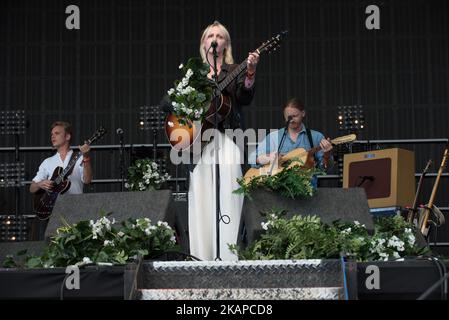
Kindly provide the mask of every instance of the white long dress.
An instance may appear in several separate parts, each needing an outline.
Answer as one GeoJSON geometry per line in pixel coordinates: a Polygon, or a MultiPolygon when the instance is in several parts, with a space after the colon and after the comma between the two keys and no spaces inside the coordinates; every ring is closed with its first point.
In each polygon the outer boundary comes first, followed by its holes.
{"type": "MultiPolygon", "coordinates": [[[[194,169],[190,174],[190,183],[188,197],[190,254],[202,260],[216,260],[216,222],[215,181],[214,140],[204,148],[201,159],[194,169]]],[[[231,192],[239,188],[237,181],[242,175],[240,160],[242,156],[239,149],[229,137],[221,133],[218,140],[219,150],[218,154],[219,160],[220,202],[221,214],[229,217],[224,219],[227,224],[220,220],[220,260],[238,260],[237,256],[228,249],[228,243],[236,244],[237,240],[243,202],[243,196],[231,192]]]]}

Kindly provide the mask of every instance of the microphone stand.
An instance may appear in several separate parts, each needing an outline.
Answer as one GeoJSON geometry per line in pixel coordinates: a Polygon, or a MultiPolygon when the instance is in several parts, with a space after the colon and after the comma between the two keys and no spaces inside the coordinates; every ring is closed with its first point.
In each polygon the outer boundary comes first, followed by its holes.
{"type": "MultiPolygon", "coordinates": [[[[215,112],[214,117],[214,147],[215,169],[215,183],[216,205],[216,256],[215,261],[221,261],[220,250],[220,222],[221,218],[220,207],[220,193],[219,195],[220,187],[220,176],[219,172],[218,143],[218,119],[217,112],[215,112]]],[[[217,45],[214,41],[211,45],[213,50],[213,68],[214,74],[213,76],[215,84],[215,88],[218,88],[218,79],[217,60],[218,56],[216,48],[217,45]]],[[[217,105],[218,95],[215,95],[213,103],[216,109],[217,105]]]]}
{"type": "Polygon", "coordinates": [[[269,173],[270,176],[279,158],[280,152],[281,149],[285,140],[286,135],[288,131],[288,127],[293,117],[289,116],[285,126],[285,129],[280,141],[275,159],[272,164],[269,173]]]}
{"type": "Polygon", "coordinates": [[[125,174],[124,169],[125,171],[124,154],[124,145],[123,134],[123,130],[119,129],[118,128],[117,132],[119,136],[119,141],[120,145],[119,152],[119,164],[121,183],[121,192],[125,191],[124,190],[125,180],[125,174]]]}

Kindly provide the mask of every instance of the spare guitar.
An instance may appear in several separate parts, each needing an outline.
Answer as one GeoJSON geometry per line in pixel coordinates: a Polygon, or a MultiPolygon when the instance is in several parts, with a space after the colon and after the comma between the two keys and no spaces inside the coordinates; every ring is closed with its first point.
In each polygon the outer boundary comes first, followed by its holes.
{"type": "MultiPolygon", "coordinates": [[[[171,146],[178,151],[183,151],[189,148],[206,129],[213,128],[216,114],[217,116],[218,124],[225,120],[231,112],[232,107],[230,97],[221,93],[247,68],[247,64],[246,60],[239,65],[220,83],[218,85],[214,92],[211,103],[206,113],[205,120],[200,124],[201,128],[192,122],[186,125],[180,124],[178,117],[173,114],[168,115],[165,120],[165,132],[171,146]],[[214,102],[218,100],[218,104],[214,102]]],[[[254,51],[260,55],[274,51],[279,47],[282,40],[287,35],[287,31],[283,31],[262,44],[262,45],[254,51]]]]}
{"type": "MultiPolygon", "coordinates": [[[[250,168],[246,173],[244,177],[245,182],[248,183],[252,179],[259,176],[266,175],[275,175],[279,173],[287,167],[283,165],[289,161],[292,161],[287,168],[292,166],[299,165],[303,167],[311,167],[314,165],[314,161],[313,157],[315,153],[321,150],[321,146],[317,146],[307,151],[302,148],[298,148],[293,150],[286,154],[281,156],[278,161],[278,165],[274,167],[273,163],[262,166],[258,168],[250,168]]],[[[340,137],[331,140],[331,144],[336,145],[351,142],[356,139],[356,135],[354,134],[344,136],[340,137]]]]}
{"type": "Polygon", "coordinates": [[[407,220],[410,224],[411,223],[415,224],[415,221],[417,214],[418,199],[420,194],[424,178],[428,171],[432,162],[432,160],[428,160],[427,164],[424,169],[419,180],[415,197],[413,204],[411,208],[409,208],[408,213],[407,220]]]}
{"type": "MultiPolygon", "coordinates": [[[[39,219],[44,220],[48,219],[51,214],[57,198],[61,194],[63,194],[69,190],[71,183],[68,179],[68,177],[71,173],[78,159],[82,156],[82,152],[77,152],[70,160],[65,169],[61,167],[56,167],[50,180],[53,181],[53,188],[50,190],[40,190],[33,195],[33,210],[39,219]]],[[[89,145],[101,138],[105,135],[106,131],[105,129],[101,127],[85,142],[89,145]]]]}
{"type": "MultiPolygon", "coordinates": [[[[444,152],[442,161],[432,190],[431,196],[428,203],[424,208],[420,216],[419,223],[419,227],[423,235],[426,236],[428,235],[429,227],[429,222],[428,224],[430,213],[432,212],[436,213],[437,211],[435,205],[434,207],[434,202],[439,184],[440,178],[443,171],[446,165],[448,156],[448,149],[446,148],[444,152]]],[[[443,221],[444,223],[444,217],[442,217],[443,221]]],[[[441,221],[441,217],[439,220],[441,221]]]]}

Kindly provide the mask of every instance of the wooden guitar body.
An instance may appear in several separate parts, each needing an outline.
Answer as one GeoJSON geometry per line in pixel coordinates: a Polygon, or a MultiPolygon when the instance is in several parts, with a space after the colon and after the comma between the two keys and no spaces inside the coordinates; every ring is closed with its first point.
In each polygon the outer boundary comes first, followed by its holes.
{"type": "MultiPolygon", "coordinates": [[[[50,216],[54,206],[57,198],[60,194],[64,194],[66,192],[70,189],[71,183],[68,179],[64,179],[58,184],[54,184],[53,190],[40,190],[33,195],[33,210],[36,214],[39,219],[44,220],[48,219],[50,216]]],[[[54,171],[50,180],[54,182],[61,173],[62,173],[63,169],[62,167],[57,167],[54,171]]]]}
{"type": "MultiPolygon", "coordinates": [[[[278,161],[278,165],[270,163],[263,166],[259,168],[251,168],[245,173],[244,178],[246,184],[253,178],[258,176],[269,175],[274,175],[282,172],[285,168],[284,164],[289,161],[291,161],[287,168],[298,165],[307,168],[311,168],[315,166],[314,154],[322,148],[318,146],[306,151],[304,148],[298,148],[294,149],[286,154],[281,156],[278,161]]],[[[356,134],[351,134],[345,136],[339,137],[330,141],[334,145],[351,142],[356,139],[356,134]]]]}
{"type": "Polygon", "coordinates": [[[245,173],[244,177],[246,184],[253,178],[258,176],[269,175],[275,175],[283,171],[284,169],[299,165],[300,167],[311,168],[315,166],[313,152],[309,152],[302,148],[297,148],[282,156],[279,161],[279,164],[271,169],[271,164],[267,164],[258,168],[251,168],[245,173]],[[287,166],[283,165],[288,161],[293,161],[287,166]]]}
{"type": "Polygon", "coordinates": [[[190,121],[187,125],[180,122],[179,118],[173,114],[168,115],[165,120],[165,133],[172,147],[177,151],[184,151],[197,142],[201,142],[201,137],[205,130],[214,128],[215,122],[215,113],[217,116],[217,122],[221,123],[228,117],[231,112],[232,108],[230,97],[222,94],[217,98],[218,102],[216,107],[214,102],[212,102],[206,114],[205,120],[201,123],[199,121],[194,123],[190,121]]]}

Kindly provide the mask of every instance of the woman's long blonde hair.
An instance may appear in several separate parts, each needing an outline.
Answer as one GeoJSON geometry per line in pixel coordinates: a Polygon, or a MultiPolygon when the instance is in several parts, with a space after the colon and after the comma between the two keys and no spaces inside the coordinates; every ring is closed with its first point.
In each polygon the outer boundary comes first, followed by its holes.
{"type": "Polygon", "coordinates": [[[203,32],[200,42],[200,49],[199,47],[200,54],[203,60],[203,62],[207,63],[206,55],[206,51],[204,47],[203,48],[203,43],[211,28],[214,27],[219,27],[223,33],[227,44],[226,49],[224,49],[223,58],[224,56],[224,62],[228,64],[233,64],[234,60],[232,54],[232,47],[231,42],[230,35],[228,31],[224,25],[217,21],[213,21],[215,22],[213,23],[208,26],[207,26],[203,32]]]}

